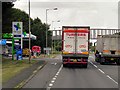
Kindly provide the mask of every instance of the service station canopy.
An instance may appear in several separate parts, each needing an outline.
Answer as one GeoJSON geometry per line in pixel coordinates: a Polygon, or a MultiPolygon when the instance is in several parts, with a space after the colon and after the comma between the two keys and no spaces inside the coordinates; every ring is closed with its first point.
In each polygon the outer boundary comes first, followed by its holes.
{"type": "MultiPolygon", "coordinates": [[[[3,39],[12,39],[13,35],[12,33],[5,33],[2,35],[3,39]]],[[[23,32],[22,38],[23,36],[23,40],[29,40],[29,34],[28,33],[24,34],[23,32]]],[[[35,35],[31,34],[30,36],[31,40],[36,40],[37,38],[35,35]]]]}

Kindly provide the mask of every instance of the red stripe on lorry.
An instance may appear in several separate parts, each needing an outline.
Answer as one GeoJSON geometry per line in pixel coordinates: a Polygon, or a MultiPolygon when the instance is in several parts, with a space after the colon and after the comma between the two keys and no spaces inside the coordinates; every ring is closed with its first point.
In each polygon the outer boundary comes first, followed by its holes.
{"type": "Polygon", "coordinates": [[[74,32],[72,33],[76,32],[85,33],[89,33],[89,30],[64,30],[64,32],[74,32]]]}

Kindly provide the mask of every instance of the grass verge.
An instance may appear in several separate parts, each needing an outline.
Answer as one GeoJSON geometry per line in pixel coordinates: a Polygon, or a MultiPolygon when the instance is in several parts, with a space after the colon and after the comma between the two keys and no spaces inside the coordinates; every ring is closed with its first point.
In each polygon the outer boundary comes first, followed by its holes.
{"type": "Polygon", "coordinates": [[[42,55],[38,56],[38,58],[53,58],[57,56],[59,54],[52,54],[48,55],[44,54],[40,54],[42,55]]]}
{"type": "Polygon", "coordinates": [[[13,77],[18,74],[24,69],[28,68],[34,64],[38,62],[39,61],[33,60],[32,59],[30,65],[28,61],[29,60],[14,60],[14,61],[10,59],[6,59],[2,58],[2,82],[3,84],[13,77]]]}

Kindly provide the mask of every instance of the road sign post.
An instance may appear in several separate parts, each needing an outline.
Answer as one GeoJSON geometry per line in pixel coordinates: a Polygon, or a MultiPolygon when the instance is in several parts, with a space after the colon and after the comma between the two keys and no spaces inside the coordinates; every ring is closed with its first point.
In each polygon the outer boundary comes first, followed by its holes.
{"type": "MultiPolygon", "coordinates": [[[[22,22],[12,22],[12,29],[13,29],[13,39],[19,39],[20,40],[20,44],[19,44],[19,42],[18,43],[19,45],[20,45],[20,48],[16,49],[16,58],[17,58],[17,60],[19,60],[19,58],[18,57],[21,57],[22,60],[23,37],[22,37],[22,32],[23,32],[23,23],[22,22]],[[21,52],[21,53],[18,53],[18,52],[21,52]]],[[[11,43],[15,43],[15,41],[11,43]]],[[[17,44],[14,44],[13,46],[17,44]]],[[[14,57],[14,54],[13,54],[13,57],[14,57]]],[[[14,47],[12,47],[14,49],[14,47]]],[[[14,53],[14,52],[13,53],[14,53]]],[[[13,59],[14,59],[14,58],[13,59]]]]}
{"type": "Polygon", "coordinates": [[[44,48],[44,50],[48,56],[50,54],[51,48],[47,47],[48,48],[44,48]]]}

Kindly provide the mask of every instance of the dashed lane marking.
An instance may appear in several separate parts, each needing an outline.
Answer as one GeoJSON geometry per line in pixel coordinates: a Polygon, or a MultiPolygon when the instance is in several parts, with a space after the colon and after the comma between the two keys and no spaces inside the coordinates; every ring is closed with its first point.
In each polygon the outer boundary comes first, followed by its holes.
{"type": "Polygon", "coordinates": [[[99,71],[104,74],[111,80],[118,85],[118,82],[116,81],[108,75],[102,70],[97,67],[99,66],[97,66],[90,61],[89,61],[94,67],[98,68],[99,71]]]}
{"type": "Polygon", "coordinates": [[[54,81],[54,80],[50,82],[52,83],[56,82],[54,81]]]}
{"type": "Polygon", "coordinates": [[[49,87],[52,87],[54,85],[51,83],[50,82],[49,87]]]}
{"type": "Polygon", "coordinates": [[[53,80],[56,80],[56,78],[53,78],[53,80]]]}
{"type": "Polygon", "coordinates": [[[56,79],[57,79],[57,77],[62,69],[63,67],[63,65],[61,65],[61,66],[55,75],[52,79],[51,83],[50,81],[48,88],[47,86],[47,90],[50,90],[53,85],[54,84],[56,79]]]}

